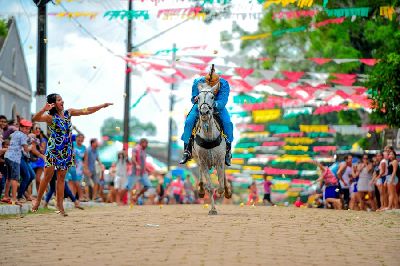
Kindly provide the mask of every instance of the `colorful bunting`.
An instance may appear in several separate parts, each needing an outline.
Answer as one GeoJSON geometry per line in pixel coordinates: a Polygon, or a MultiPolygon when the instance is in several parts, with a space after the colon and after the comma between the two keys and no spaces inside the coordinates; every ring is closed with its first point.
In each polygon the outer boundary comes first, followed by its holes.
{"type": "Polygon", "coordinates": [[[292,19],[296,19],[302,17],[312,17],[316,15],[320,11],[316,10],[298,10],[294,11],[284,11],[276,13],[273,13],[272,19],[281,19],[285,18],[289,20],[292,19]]]}
{"type": "Polygon", "coordinates": [[[56,16],[57,18],[61,18],[65,17],[70,18],[87,17],[88,17],[91,19],[97,18],[96,17],[98,13],[96,12],[62,12],[56,13],[52,12],[54,13],[48,13],[49,16],[56,16]]]}
{"type": "Polygon", "coordinates": [[[269,110],[256,110],[252,112],[253,120],[256,123],[262,123],[275,120],[281,117],[281,109],[271,109],[269,110]]]}
{"type": "Polygon", "coordinates": [[[252,74],[254,71],[254,69],[249,69],[243,68],[237,67],[239,68],[235,68],[235,72],[243,79],[244,79],[248,76],[252,74]]]}
{"type": "Polygon", "coordinates": [[[354,16],[367,17],[370,9],[369,7],[361,7],[359,8],[350,8],[330,9],[325,9],[325,13],[326,12],[328,16],[333,17],[331,16],[338,17],[350,17],[354,16]]]}
{"type": "Polygon", "coordinates": [[[158,11],[157,18],[163,17],[161,18],[165,19],[170,19],[174,17],[180,16],[182,18],[193,18],[198,16],[202,10],[202,7],[191,7],[189,8],[183,8],[165,9],[161,9],[158,11]]]}
{"type": "Polygon", "coordinates": [[[109,20],[116,19],[121,18],[119,19],[123,19],[127,18],[129,20],[143,18],[144,20],[148,20],[149,19],[149,15],[148,10],[109,10],[104,13],[103,17],[105,17],[109,16],[109,20]]]}
{"type": "Polygon", "coordinates": [[[385,17],[389,19],[390,20],[394,19],[393,18],[393,13],[395,13],[394,7],[392,6],[384,6],[380,7],[380,15],[385,17]]]}
{"type": "Polygon", "coordinates": [[[309,132],[328,132],[329,130],[329,129],[328,125],[300,125],[300,131],[308,133],[309,132]]]}
{"type": "Polygon", "coordinates": [[[332,59],[326,58],[309,58],[309,60],[310,60],[318,64],[318,65],[322,65],[327,63],[331,61],[332,61],[332,59]]]}
{"type": "Polygon", "coordinates": [[[313,28],[317,28],[330,24],[342,24],[344,22],[345,18],[346,17],[341,17],[343,18],[329,19],[325,20],[321,22],[315,23],[311,23],[311,27],[313,28]]]}
{"type": "Polygon", "coordinates": [[[319,115],[328,113],[333,112],[338,112],[342,110],[346,110],[348,108],[345,106],[340,105],[336,106],[321,106],[315,109],[314,113],[312,114],[317,115],[319,115]]]}
{"type": "Polygon", "coordinates": [[[360,59],[360,62],[370,66],[374,66],[378,61],[377,59],[360,59]]]}
{"type": "Polygon", "coordinates": [[[282,71],[283,75],[284,75],[290,80],[294,82],[298,81],[304,74],[304,72],[294,72],[286,71],[282,71]]]}

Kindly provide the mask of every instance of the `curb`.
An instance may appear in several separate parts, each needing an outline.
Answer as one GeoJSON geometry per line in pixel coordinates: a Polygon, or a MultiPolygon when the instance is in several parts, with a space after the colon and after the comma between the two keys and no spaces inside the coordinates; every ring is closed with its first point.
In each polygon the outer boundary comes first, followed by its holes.
{"type": "MultiPolygon", "coordinates": [[[[15,205],[0,205],[0,216],[3,215],[14,215],[25,214],[29,212],[31,207],[31,203],[26,203],[21,206],[15,205]]],[[[102,207],[111,205],[112,204],[93,202],[80,202],[81,207],[102,207]]],[[[67,209],[73,209],[75,205],[71,202],[64,202],[64,208],[67,209]]]]}

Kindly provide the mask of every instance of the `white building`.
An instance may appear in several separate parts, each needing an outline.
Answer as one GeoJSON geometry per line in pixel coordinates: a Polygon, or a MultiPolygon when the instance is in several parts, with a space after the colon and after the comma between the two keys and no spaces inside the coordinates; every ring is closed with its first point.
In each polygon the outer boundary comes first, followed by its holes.
{"type": "Polygon", "coordinates": [[[26,119],[31,119],[31,113],[32,91],[30,81],[20,38],[15,19],[11,18],[8,22],[8,34],[4,37],[0,37],[0,114],[4,115],[9,119],[15,119],[17,114],[26,119]]]}

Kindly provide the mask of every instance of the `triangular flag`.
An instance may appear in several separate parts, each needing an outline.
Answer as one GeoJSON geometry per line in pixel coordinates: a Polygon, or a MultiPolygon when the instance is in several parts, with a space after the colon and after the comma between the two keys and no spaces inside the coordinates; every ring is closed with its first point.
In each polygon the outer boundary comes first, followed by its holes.
{"type": "Polygon", "coordinates": [[[169,76],[165,76],[157,75],[159,77],[166,83],[171,84],[176,82],[177,81],[176,79],[169,76]]]}
{"type": "Polygon", "coordinates": [[[379,60],[375,59],[362,59],[358,60],[362,63],[363,63],[370,66],[374,66],[377,62],[379,60]]]}
{"type": "Polygon", "coordinates": [[[358,59],[333,59],[334,62],[338,64],[345,63],[354,62],[358,61],[358,59]]]}
{"type": "Polygon", "coordinates": [[[289,79],[295,82],[299,80],[304,74],[304,72],[294,72],[286,71],[282,71],[283,75],[284,75],[289,79]]]}
{"type": "Polygon", "coordinates": [[[254,71],[254,69],[249,69],[237,67],[236,69],[235,67],[235,72],[243,79],[244,79],[248,76],[251,75],[254,71]]]}
{"type": "Polygon", "coordinates": [[[271,82],[274,83],[278,84],[283,87],[286,87],[291,83],[293,82],[290,80],[276,79],[272,79],[271,82]]]}
{"type": "Polygon", "coordinates": [[[356,79],[357,75],[356,77],[356,74],[349,74],[337,73],[332,74],[338,78],[336,79],[345,80],[352,80],[356,79]]]}
{"type": "Polygon", "coordinates": [[[339,84],[345,86],[351,86],[357,81],[353,80],[349,79],[350,80],[343,79],[339,79],[341,80],[332,80],[330,81],[336,84],[339,84]]]}
{"type": "Polygon", "coordinates": [[[205,56],[195,56],[204,62],[205,64],[209,64],[209,62],[211,62],[214,58],[215,57],[205,56]]]}
{"type": "Polygon", "coordinates": [[[310,60],[318,64],[318,65],[322,65],[327,63],[331,61],[332,61],[332,59],[326,58],[309,58],[309,60],[310,60]]]}

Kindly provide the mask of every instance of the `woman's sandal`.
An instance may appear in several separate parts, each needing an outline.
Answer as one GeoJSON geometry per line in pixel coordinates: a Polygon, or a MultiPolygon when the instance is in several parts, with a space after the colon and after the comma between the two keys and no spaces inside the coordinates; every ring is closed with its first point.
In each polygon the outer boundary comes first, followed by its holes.
{"type": "Polygon", "coordinates": [[[33,200],[32,203],[31,212],[34,213],[38,211],[39,207],[40,206],[35,206],[35,205],[37,201],[33,200]]]}
{"type": "Polygon", "coordinates": [[[85,210],[84,209],[83,207],[79,205],[75,205],[74,207],[81,210],[85,210]]]}

